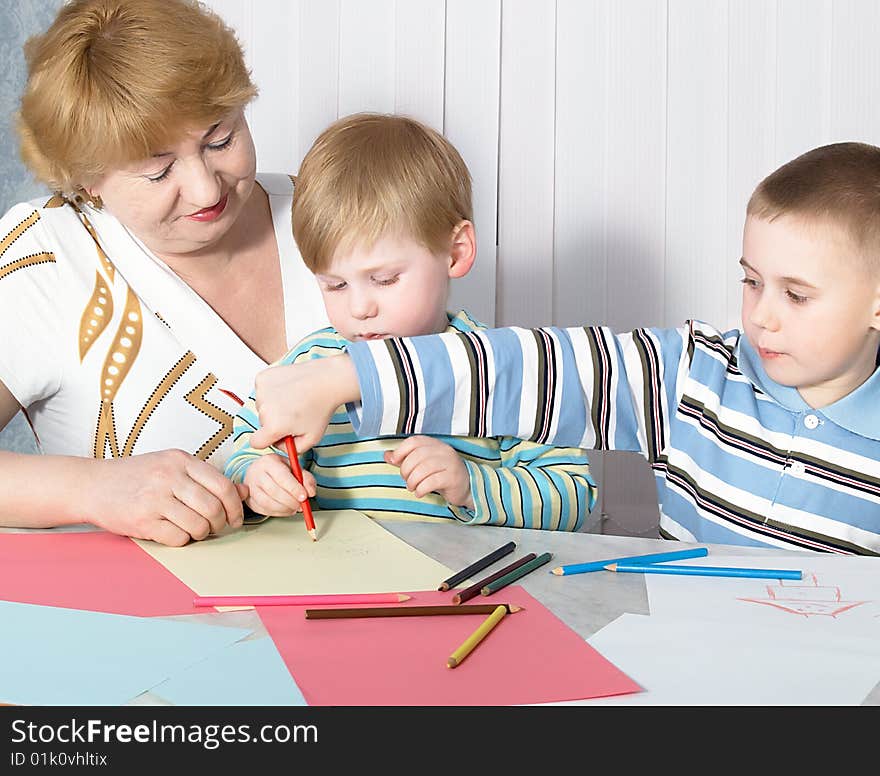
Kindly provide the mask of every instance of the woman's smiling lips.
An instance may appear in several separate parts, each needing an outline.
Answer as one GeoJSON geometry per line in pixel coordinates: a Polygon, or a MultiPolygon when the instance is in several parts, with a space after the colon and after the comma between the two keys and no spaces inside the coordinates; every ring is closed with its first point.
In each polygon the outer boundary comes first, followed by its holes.
{"type": "Polygon", "coordinates": [[[215,220],[223,213],[226,207],[228,199],[228,192],[213,206],[197,211],[186,216],[189,219],[202,222],[215,220]]]}

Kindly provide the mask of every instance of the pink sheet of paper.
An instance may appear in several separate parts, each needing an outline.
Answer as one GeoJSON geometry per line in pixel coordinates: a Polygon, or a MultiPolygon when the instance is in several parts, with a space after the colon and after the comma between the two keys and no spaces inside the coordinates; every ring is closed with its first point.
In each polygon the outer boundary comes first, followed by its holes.
{"type": "MultiPolygon", "coordinates": [[[[388,706],[490,706],[532,704],[617,695],[640,691],[641,687],[618,669],[520,586],[511,586],[488,597],[480,597],[468,603],[509,603],[523,606],[524,610],[507,615],[456,669],[447,668],[447,659],[488,615],[477,615],[305,620],[304,607],[257,607],[258,613],[309,705],[388,706]]],[[[417,591],[401,606],[450,604],[452,592],[417,591]]]]}
{"type": "Polygon", "coordinates": [[[0,534],[0,600],[137,616],[156,616],[198,613],[193,604],[194,592],[128,538],[103,531],[77,533],[0,534]]]}

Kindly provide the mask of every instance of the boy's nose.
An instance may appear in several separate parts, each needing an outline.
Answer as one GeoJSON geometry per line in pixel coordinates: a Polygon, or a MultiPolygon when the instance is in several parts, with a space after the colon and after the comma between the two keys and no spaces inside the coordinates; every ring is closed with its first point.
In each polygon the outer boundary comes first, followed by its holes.
{"type": "Polygon", "coordinates": [[[353,317],[360,320],[367,319],[375,317],[377,310],[377,306],[373,299],[367,295],[358,295],[351,298],[350,308],[350,312],[353,317]]]}
{"type": "Polygon", "coordinates": [[[770,305],[766,300],[762,299],[752,309],[750,319],[752,324],[760,328],[774,331],[778,329],[779,325],[778,318],[774,313],[770,305]]]}

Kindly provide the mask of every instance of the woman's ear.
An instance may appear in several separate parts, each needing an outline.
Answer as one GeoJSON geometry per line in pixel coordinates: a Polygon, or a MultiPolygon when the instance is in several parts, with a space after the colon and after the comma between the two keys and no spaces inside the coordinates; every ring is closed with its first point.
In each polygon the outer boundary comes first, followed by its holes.
{"type": "Polygon", "coordinates": [[[448,273],[450,278],[460,278],[467,274],[472,267],[476,256],[476,241],[474,224],[470,221],[465,220],[458,223],[453,229],[450,252],[450,261],[448,273]]]}

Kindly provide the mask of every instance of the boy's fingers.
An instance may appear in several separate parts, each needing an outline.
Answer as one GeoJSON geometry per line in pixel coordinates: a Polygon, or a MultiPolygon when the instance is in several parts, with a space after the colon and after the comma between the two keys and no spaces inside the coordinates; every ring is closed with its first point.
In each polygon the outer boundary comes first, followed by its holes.
{"type": "Polygon", "coordinates": [[[264,426],[259,429],[252,434],[250,442],[252,447],[255,449],[264,449],[272,446],[276,440],[273,438],[271,432],[264,426]]]}

